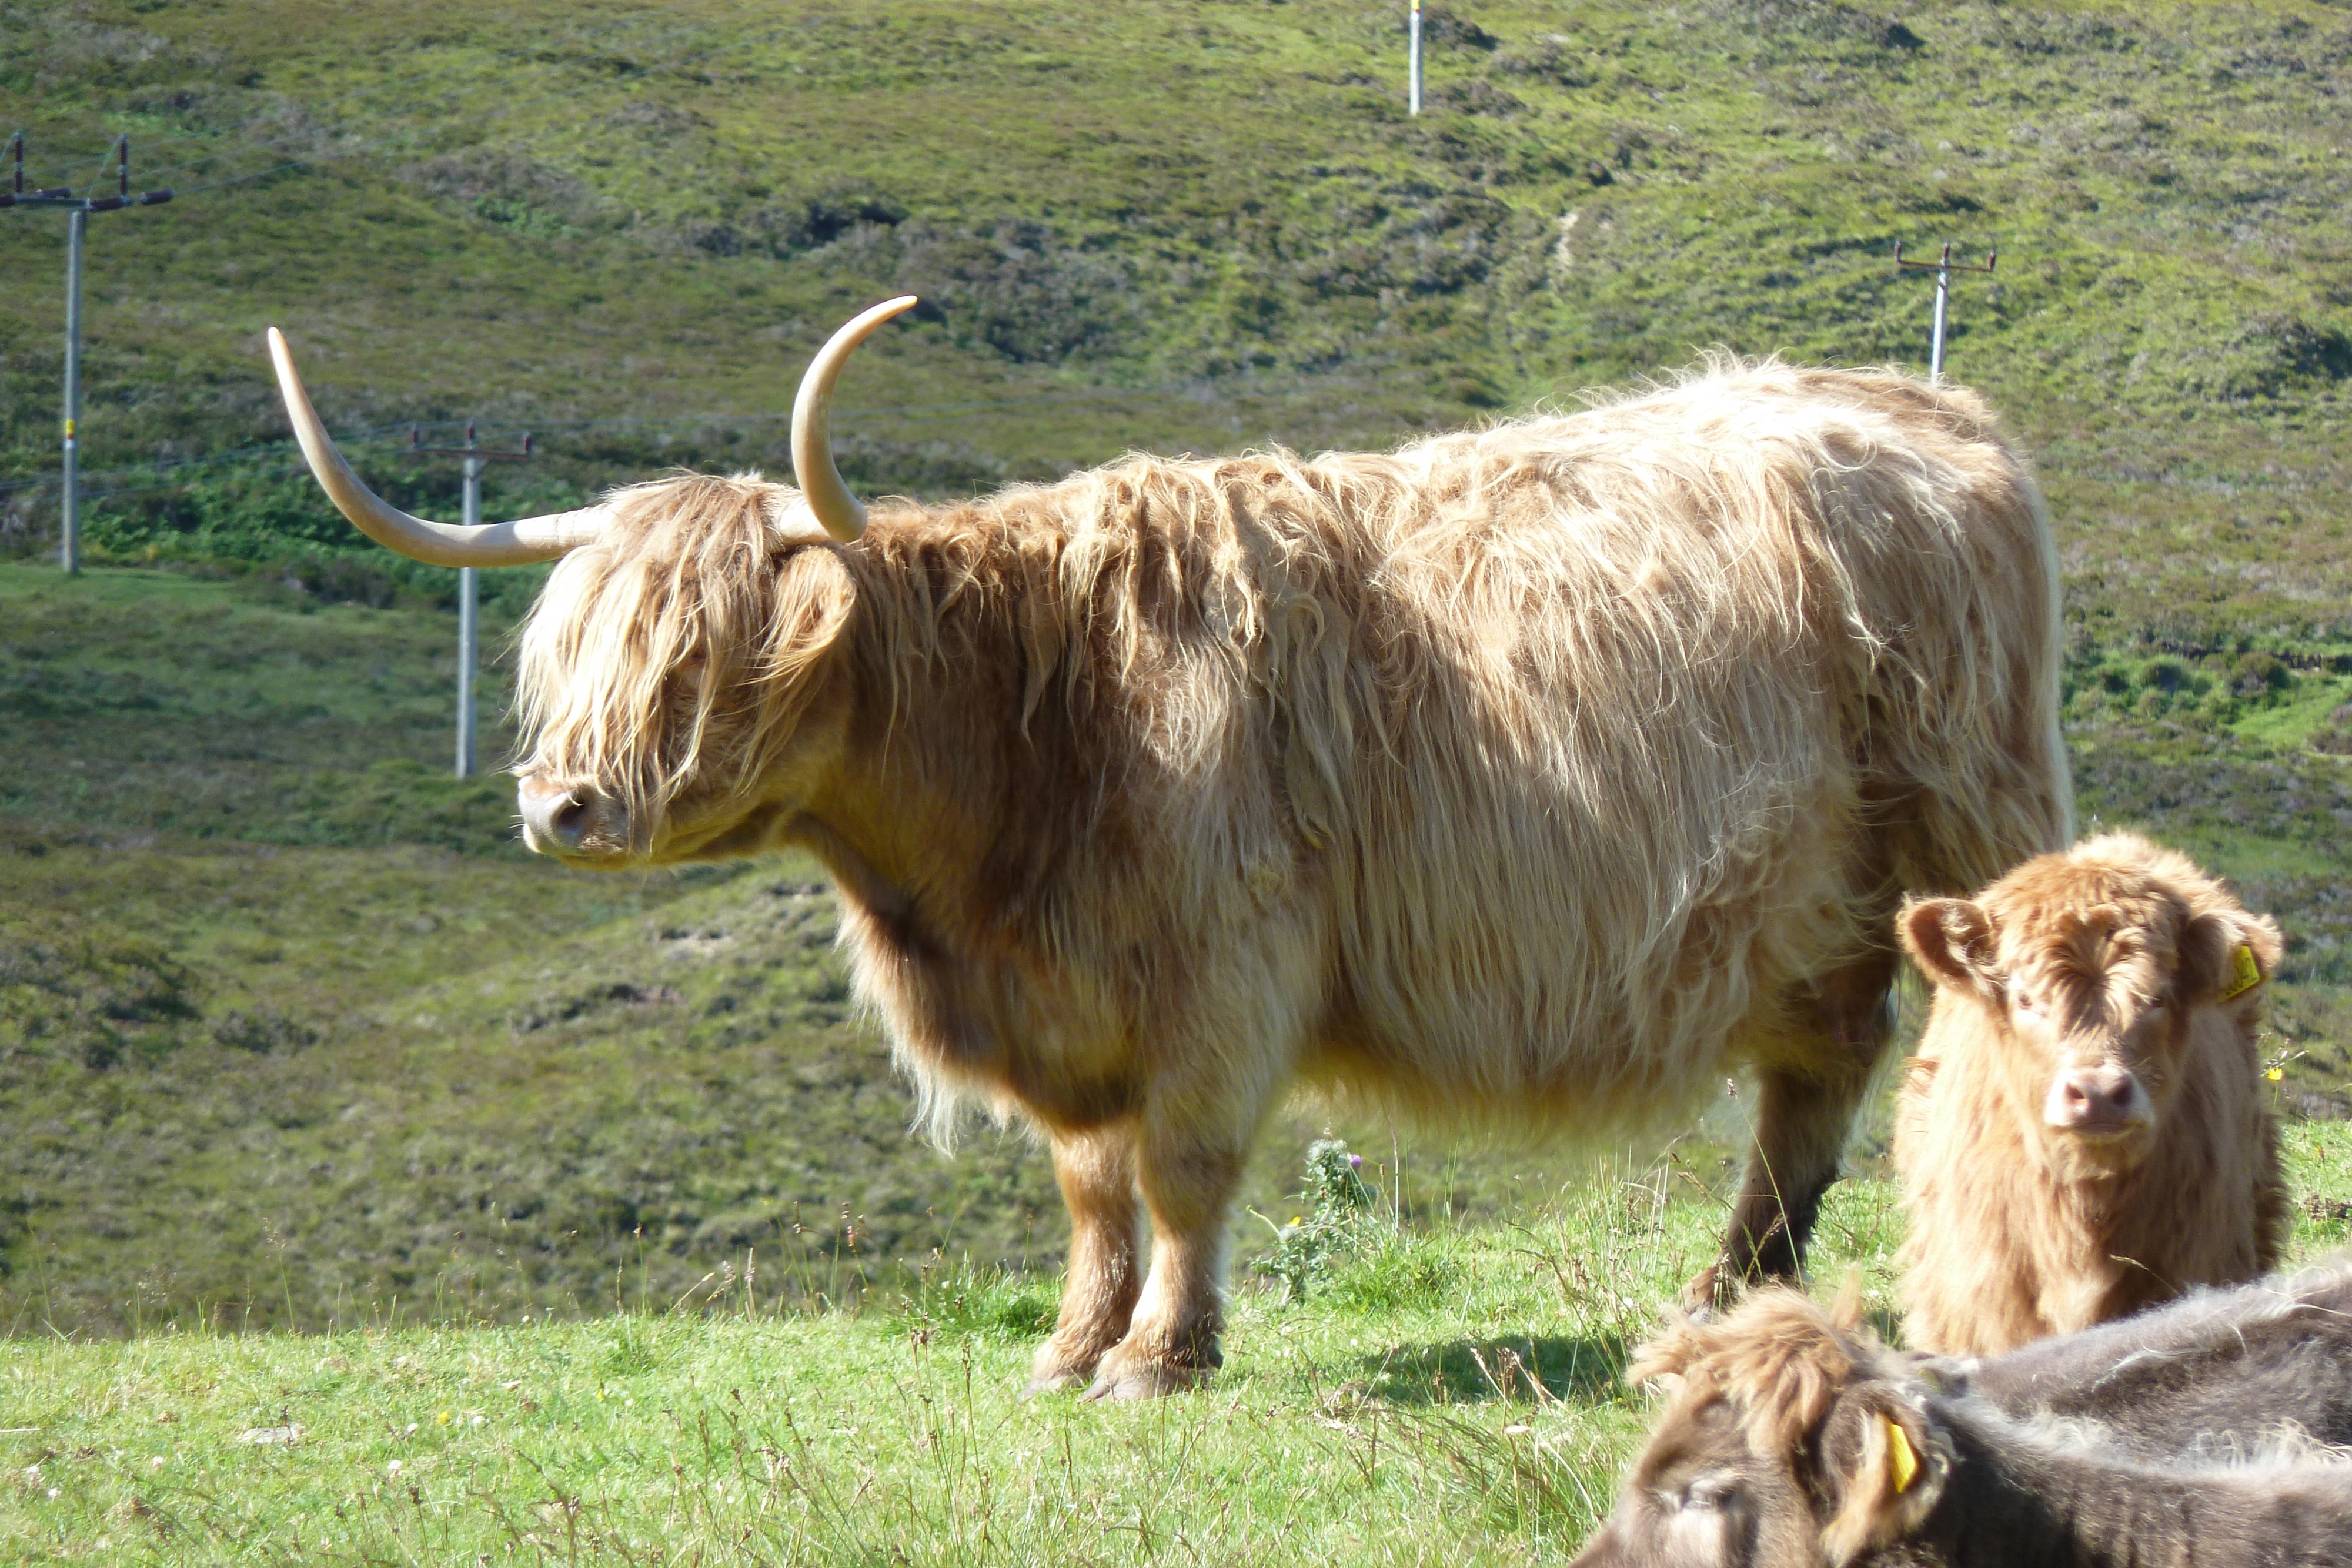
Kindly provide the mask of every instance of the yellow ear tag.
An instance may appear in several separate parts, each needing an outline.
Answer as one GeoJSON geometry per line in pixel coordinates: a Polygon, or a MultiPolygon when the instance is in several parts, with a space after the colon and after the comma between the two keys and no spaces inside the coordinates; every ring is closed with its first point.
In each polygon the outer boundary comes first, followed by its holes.
{"type": "Polygon", "coordinates": [[[1885,1430],[1889,1454],[1889,1465],[1895,1492],[1905,1492],[1917,1476],[1919,1462],[1903,1427],[1890,1416],[1882,1413],[1879,1418],[1885,1430]]]}
{"type": "Polygon", "coordinates": [[[2249,944],[2241,944],[2233,950],[2230,982],[2221,994],[2223,1000],[2234,998],[2261,983],[2263,977],[2258,962],[2249,944]]]}

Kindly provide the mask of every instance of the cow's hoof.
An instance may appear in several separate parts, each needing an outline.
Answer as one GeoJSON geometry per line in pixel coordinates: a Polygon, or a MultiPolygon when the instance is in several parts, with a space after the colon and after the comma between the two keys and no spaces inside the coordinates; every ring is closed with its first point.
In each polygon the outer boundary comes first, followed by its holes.
{"type": "Polygon", "coordinates": [[[1027,1397],[1087,1387],[1104,1359],[1103,1352],[1072,1351],[1050,1340],[1034,1356],[1030,1376],[1023,1396],[1027,1397]]]}
{"type": "Polygon", "coordinates": [[[1213,1368],[1187,1367],[1164,1362],[1114,1357],[1107,1358],[1102,1370],[1084,1396],[1089,1401],[1125,1402],[1177,1394],[1197,1387],[1212,1375],[1213,1368]]]}
{"type": "Polygon", "coordinates": [[[1064,1370],[1035,1373],[1027,1382],[1021,1395],[1024,1399],[1086,1387],[1088,1384],[1087,1374],[1064,1370]]]}

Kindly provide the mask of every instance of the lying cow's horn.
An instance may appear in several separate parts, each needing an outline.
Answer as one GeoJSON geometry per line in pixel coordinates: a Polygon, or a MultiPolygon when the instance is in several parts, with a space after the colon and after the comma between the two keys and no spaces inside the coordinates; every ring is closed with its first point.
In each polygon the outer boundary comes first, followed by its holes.
{"type": "Polygon", "coordinates": [[[808,509],[827,534],[843,543],[857,538],[865,529],[866,511],[844,481],[831,454],[828,413],[835,382],[848,357],[876,328],[919,303],[916,296],[903,296],[875,305],[848,322],[832,336],[811,362],[800,384],[793,410],[792,452],[795,478],[808,509]]]}
{"type": "Polygon", "coordinates": [[[375,496],[346,464],[317,414],[296,371],[283,336],[274,326],[268,330],[268,342],[291,423],[312,473],[338,509],[363,533],[396,552],[428,564],[450,567],[481,567],[525,564],[552,559],[595,538],[608,517],[603,507],[470,528],[439,523],[405,514],[375,496]]]}

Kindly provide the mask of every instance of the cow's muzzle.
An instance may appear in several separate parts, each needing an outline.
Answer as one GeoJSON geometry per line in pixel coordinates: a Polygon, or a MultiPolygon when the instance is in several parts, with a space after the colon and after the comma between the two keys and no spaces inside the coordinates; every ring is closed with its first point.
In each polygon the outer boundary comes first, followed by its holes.
{"type": "Polygon", "coordinates": [[[2047,1092],[2043,1110],[2045,1124],[2056,1131],[2087,1137],[2113,1137],[2138,1132],[2152,1119],[2152,1106],[2138,1076],[2121,1065],[2104,1063],[2093,1066],[2063,1068],[2053,1078],[2047,1092]]]}
{"type": "Polygon", "coordinates": [[[626,857],[631,848],[628,815],[622,802],[585,786],[558,784],[526,776],[518,782],[518,803],[526,843],[533,852],[569,860],[610,860],[626,857]]]}

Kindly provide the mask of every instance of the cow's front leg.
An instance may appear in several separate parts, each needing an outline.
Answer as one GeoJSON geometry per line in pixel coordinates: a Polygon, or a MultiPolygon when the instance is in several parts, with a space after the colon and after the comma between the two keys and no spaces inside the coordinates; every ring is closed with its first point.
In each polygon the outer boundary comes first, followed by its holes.
{"type": "Polygon", "coordinates": [[[1138,1164],[1139,1184],[1153,1226],[1150,1271],[1126,1337],[1102,1359],[1088,1398],[1133,1399],[1180,1391],[1198,1385],[1222,1364],[1219,1343],[1231,1206],[1239,1186],[1248,1145],[1246,1134],[1213,1134],[1196,1127],[1154,1126],[1148,1121],[1138,1164]]]}
{"type": "Polygon", "coordinates": [[[1055,1332],[1035,1354],[1027,1391],[1033,1394],[1087,1385],[1108,1352],[1127,1335],[1141,1284],[1139,1241],[1141,1220],[1134,1163],[1135,1128],[1133,1123],[1118,1123],[1084,1133],[1055,1135],[1051,1142],[1055,1176],[1071,1218],[1072,1235],[1066,1281],[1055,1332]]]}

